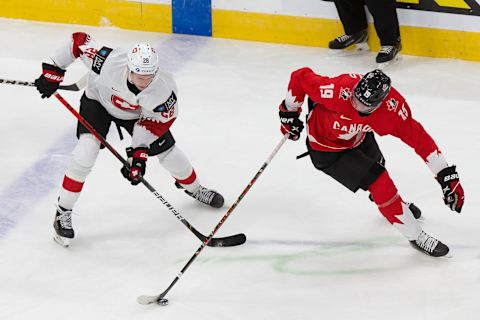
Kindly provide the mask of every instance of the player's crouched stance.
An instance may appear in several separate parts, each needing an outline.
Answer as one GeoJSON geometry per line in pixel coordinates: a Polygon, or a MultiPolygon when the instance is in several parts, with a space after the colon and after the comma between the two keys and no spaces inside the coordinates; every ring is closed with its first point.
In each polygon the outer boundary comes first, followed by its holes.
{"type": "MultiPolygon", "coordinates": [[[[159,69],[158,58],[153,48],[148,44],[137,44],[129,51],[98,46],[90,36],[84,33],[74,33],[70,41],[51,57],[53,64],[43,63],[43,74],[34,82],[43,99],[51,96],[58,88],[63,79],[66,68],[78,58],[90,69],[87,87],[80,101],[80,113],[94,128],[101,136],[106,137],[113,121],[121,133],[121,127],[132,136],[131,146],[126,149],[130,168],[121,168],[122,175],[134,185],[139,184],[146,171],[146,165],[148,157],[156,157],[160,163],[174,177],[176,186],[185,190],[186,194],[207,205],[217,208],[222,207],[224,202],[222,195],[215,191],[202,186],[189,160],[176,144],[170,129],[178,114],[177,89],[175,82],[170,74],[159,69]]],[[[58,200],[54,223],[55,234],[55,241],[67,247],[70,239],[74,238],[74,231],[72,225],[72,210],[79,197],[87,177],[95,163],[99,152],[102,147],[99,141],[79,122],[77,126],[77,135],[78,141],[65,174],[58,200]]]]}
{"type": "Polygon", "coordinates": [[[464,192],[455,166],[449,166],[434,141],[421,125],[412,118],[410,108],[401,94],[392,87],[390,78],[379,70],[369,72],[363,76],[354,74],[343,74],[332,78],[315,74],[310,68],[302,68],[292,73],[286,99],[281,103],[279,112],[282,133],[289,133],[290,140],[298,140],[304,125],[299,118],[304,100],[308,94],[307,137],[308,153],[314,166],[354,192],[359,189],[368,190],[383,216],[404,236],[408,239],[413,247],[430,256],[439,257],[447,255],[449,251],[448,246],[424,232],[416,219],[421,215],[419,209],[403,201],[385,167],[385,161],[373,134],[396,136],[412,148],[426,163],[435,176],[442,189],[445,204],[452,210],[460,213],[464,202],[464,192]]]}

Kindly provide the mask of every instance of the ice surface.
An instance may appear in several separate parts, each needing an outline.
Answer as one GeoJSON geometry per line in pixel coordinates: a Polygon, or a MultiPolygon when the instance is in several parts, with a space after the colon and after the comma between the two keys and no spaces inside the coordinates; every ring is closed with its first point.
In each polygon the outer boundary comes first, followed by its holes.
{"type": "MultiPolygon", "coordinates": [[[[201,244],[144,186],[131,187],[119,173],[120,163],[107,151],[102,151],[74,211],[73,222],[77,236],[68,250],[52,242],[54,205],[73,144],[76,121],[58,101],[41,99],[34,88],[0,85],[1,116],[0,121],[0,320],[52,319],[129,319],[221,320],[270,319],[280,320],[307,319],[479,319],[480,261],[479,171],[480,63],[405,56],[402,63],[388,70],[395,87],[407,97],[414,114],[439,144],[449,162],[456,164],[466,193],[466,203],[462,214],[451,213],[441,200],[441,190],[420,158],[396,138],[378,138],[387,161],[387,166],[403,197],[423,208],[425,230],[451,246],[453,259],[432,259],[410,248],[407,241],[383,219],[363,191],[354,195],[327,176],[315,170],[308,159],[295,160],[295,156],[305,151],[304,142],[287,142],[216,236],[246,232],[247,244],[233,248],[206,248],[169,293],[169,307],[137,305],[137,295],[162,293],[201,244]]],[[[277,107],[284,96],[291,71],[306,65],[327,76],[347,72],[363,73],[374,68],[374,53],[345,58],[330,58],[326,49],[141,32],[7,20],[0,20],[0,60],[1,78],[32,81],[39,75],[41,63],[74,31],[84,30],[106,45],[128,47],[138,41],[151,41],[160,51],[163,67],[173,73],[179,86],[180,115],[172,130],[178,144],[190,158],[203,184],[223,192],[227,204],[233,203],[280,140],[277,107]]],[[[174,187],[172,178],[155,160],[148,162],[147,179],[197,229],[208,235],[228,208],[216,210],[202,206],[174,187]]],[[[75,82],[87,71],[77,62],[67,72],[65,83],[75,82]]],[[[129,140],[119,141],[116,130],[110,130],[109,141],[122,152],[129,140]]],[[[80,93],[61,92],[77,108],[80,93]]]]}

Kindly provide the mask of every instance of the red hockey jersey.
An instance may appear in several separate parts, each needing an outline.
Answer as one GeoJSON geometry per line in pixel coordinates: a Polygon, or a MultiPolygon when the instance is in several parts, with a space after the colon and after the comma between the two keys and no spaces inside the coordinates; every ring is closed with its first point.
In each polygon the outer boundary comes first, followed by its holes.
{"type": "Polygon", "coordinates": [[[309,68],[302,68],[292,73],[285,102],[287,109],[291,111],[297,111],[302,105],[307,94],[317,105],[307,116],[307,132],[310,145],[314,150],[330,152],[338,152],[354,148],[362,142],[366,133],[372,131],[380,135],[392,135],[399,138],[414,149],[417,154],[426,162],[436,162],[435,168],[430,168],[435,172],[438,168],[446,166],[446,162],[440,154],[440,150],[432,138],[418,122],[412,118],[410,108],[402,95],[392,87],[390,92],[381,104],[378,109],[368,116],[361,116],[352,104],[352,98],[354,87],[362,76],[358,74],[343,74],[336,77],[327,77],[316,74],[309,68]]]}

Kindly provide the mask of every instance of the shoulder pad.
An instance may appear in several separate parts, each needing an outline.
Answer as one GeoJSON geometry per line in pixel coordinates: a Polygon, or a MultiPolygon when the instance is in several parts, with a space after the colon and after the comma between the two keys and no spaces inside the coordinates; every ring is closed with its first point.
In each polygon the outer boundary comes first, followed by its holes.
{"type": "Polygon", "coordinates": [[[104,63],[109,55],[113,49],[108,47],[102,47],[95,55],[93,59],[92,65],[92,69],[96,74],[100,74],[102,68],[104,63]]]}

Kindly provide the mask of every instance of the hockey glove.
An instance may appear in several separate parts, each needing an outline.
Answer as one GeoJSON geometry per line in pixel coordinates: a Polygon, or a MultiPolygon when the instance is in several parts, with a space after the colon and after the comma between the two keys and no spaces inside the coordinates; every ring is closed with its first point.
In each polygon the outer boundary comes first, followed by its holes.
{"type": "Polygon", "coordinates": [[[288,139],[295,141],[299,139],[304,126],[303,122],[299,119],[300,111],[288,111],[285,106],[285,101],[282,101],[279,107],[279,114],[281,125],[281,130],[282,134],[290,133],[288,139]]]}
{"type": "Polygon", "coordinates": [[[438,173],[436,178],[441,186],[444,197],[444,201],[447,206],[453,211],[460,213],[464,203],[464,191],[460,183],[458,174],[455,166],[445,168],[438,173]]]}
{"type": "Polygon", "coordinates": [[[61,82],[63,81],[66,70],[64,70],[54,65],[43,63],[42,65],[43,71],[41,76],[34,82],[35,86],[40,93],[42,98],[48,98],[58,89],[61,82]]]}
{"type": "Polygon", "coordinates": [[[132,185],[138,185],[141,181],[140,176],[141,178],[145,174],[146,166],[146,162],[148,158],[148,153],[149,149],[145,147],[139,147],[135,148],[129,147],[126,150],[128,158],[128,162],[130,166],[129,170],[124,166],[121,170],[122,175],[128,180],[130,181],[132,185]]]}

